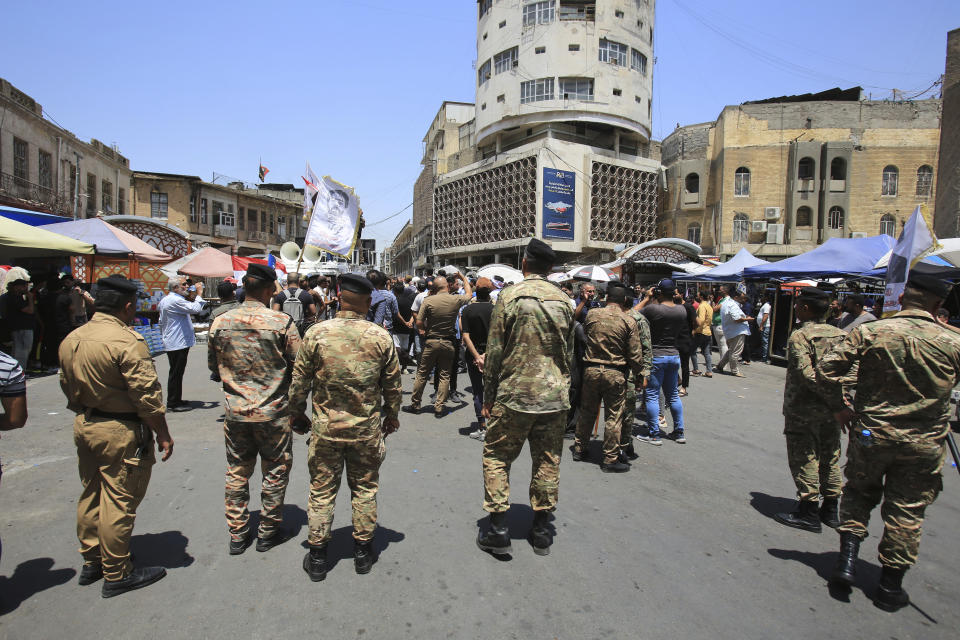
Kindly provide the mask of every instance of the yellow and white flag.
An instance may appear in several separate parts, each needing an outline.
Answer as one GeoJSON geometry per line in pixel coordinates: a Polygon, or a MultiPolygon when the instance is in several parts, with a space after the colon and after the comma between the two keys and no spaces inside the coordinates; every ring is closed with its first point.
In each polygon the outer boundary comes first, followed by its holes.
{"type": "Polygon", "coordinates": [[[891,254],[887,269],[886,284],[883,309],[883,314],[887,315],[900,310],[899,299],[904,290],[910,270],[921,260],[939,247],[934,231],[927,222],[921,210],[921,205],[917,207],[905,225],[891,254]]]}
{"type": "MultiPolygon", "coordinates": [[[[305,246],[313,246],[349,260],[357,238],[359,212],[358,199],[352,187],[343,184],[325,175],[322,180],[314,182],[316,196],[312,199],[311,216],[304,243],[305,246]]],[[[305,211],[307,206],[307,195],[310,190],[310,181],[305,192],[305,211]]],[[[308,174],[313,175],[308,166],[308,174]]]]}

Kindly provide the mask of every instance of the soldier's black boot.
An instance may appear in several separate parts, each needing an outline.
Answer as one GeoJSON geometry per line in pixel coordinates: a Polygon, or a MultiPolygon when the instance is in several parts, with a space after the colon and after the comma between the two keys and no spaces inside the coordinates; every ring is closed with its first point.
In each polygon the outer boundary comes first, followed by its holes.
{"type": "Polygon", "coordinates": [[[512,547],[508,527],[506,521],[506,512],[490,513],[490,526],[486,532],[482,532],[478,534],[477,543],[478,547],[483,550],[488,551],[496,555],[504,555],[512,553],[512,547]]]}
{"type": "Polygon", "coordinates": [[[531,529],[528,535],[528,539],[532,546],[535,554],[544,556],[549,554],[553,540],[553,536],[549,524],[550,513],[546,511],[536,511],[531,529]]]}
{"type": "Polygon", "coordinates": [[[99,562],[92,562],[88,563],[84,563],[79,574],[78,581],[78,585],[85,586],[95,583],[103,577],[102,566],[99,562]]]}
{"type": "Polygon", "coordinates": [[[902,581],[907,568],[895,569],[883,565],[880,581],[874,599],[874,604],[879,608],[889,612],[894,612],[909,604],[909,597],[907,593],[902,587],[902,581]]]}
{"type": "Polygon", "coordinates": [[[796,511],[775,514],[774,519],[784,525],[813,532],[820,533],[822,528],[819,518],[819,503],[812,501],[799,501],[796,511]]]}
{"type": "Polygon", "coordinates": [[[840,554],[835,568],[831,576],[829,581],[834,584],[844,585],[848,587],[854,584],[856,573],[856,567],[861,539],[852,533],[844,532],[841,535],[840,554]]]}
{"type": "Polygon", "coordinates": [[[369,573],[373,565],[376,560],[376,556],[372,548],[372,542],[362,542],[354,541],[354,555],[355,569],[356,573],[361,575],[369,573]]]}
{"type": "Polygon", "coordinates": [[[161,579],[166,575],[166,570],[162,567],[142,567],[138,568],[134,568],[129,575],[118,581],[105,581],[102,587],[101,594],[103,598],[108,598],[141,588],[145,587],[156,582],[161,579]]]}
{"type": "Polygon", "coordinates": [[[625,446],[621,446],[621,453],[627,460],[631,461],[636,459],[640,456],[635,452],[634,446],[632,442],[631,442],[625,446]]]}
{"type": "Polygon", "coordinates": [[[305,556],[303,562],[303,568],[308,574],[311,580],[315,582],[324,580],[327,572],[326,562],[327,556],[327,544],[320,546],[311,546],[309,551],[305,556]]]}
{"type": "Polygon", "coordinates": [[[839,516],[839,498],[824,498],[820,507],[820,521],[828,527],[836,529],[841,524],[839,516]]]}
{"type": "Polygon", "coordinates": [[[292,537],[292,533],[283,529],[278,529],[275,533],[268,537],[262,538],[258,537],[256,545],[256,550],[259,552],[265,552],[279,545],[288,540],[292,537]]]}

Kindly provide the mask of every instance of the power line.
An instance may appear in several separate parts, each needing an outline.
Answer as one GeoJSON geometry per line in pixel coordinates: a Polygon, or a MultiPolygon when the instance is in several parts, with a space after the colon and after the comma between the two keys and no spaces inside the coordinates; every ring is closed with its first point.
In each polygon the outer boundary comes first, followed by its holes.
{"type": "Polygon", "coordinates": [[[365,223],[364,229],[383,223],[387,221],[400,215],[413,206],[414,202],[412,202],[399,211],[387,217],[372,223],[365,223]]]}

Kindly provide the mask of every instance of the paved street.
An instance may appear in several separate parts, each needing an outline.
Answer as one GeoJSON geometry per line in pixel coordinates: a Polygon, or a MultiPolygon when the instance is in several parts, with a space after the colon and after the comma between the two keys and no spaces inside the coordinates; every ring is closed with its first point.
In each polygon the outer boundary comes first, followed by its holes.
{"type": "MultiPolygon", "coordinates": [[[[564,450],[556,542],[549,557],[536,556],[524,538],[533,516],[526,502],[530,459],[525,449],[513,470],[512,559],[503,562],[478,550],[473,542],[482,516],[481,444],[465,436],[473,420],[472,405],[465,405],[444,418],[401,414],[401,430],[389,438],[381,476],[380,525],[375,543],[381,555],[370,576],[357,576],[352,569],[349,496],[345,481],[339,497],[331,557],[334,566],[323,583],[311,583],[301,568],[306,530],[307,483],[305,437],[296,435],[294,466],[285,514],[297,537],[272,551],[229,557],[223,510],[224,459],[220,392],[205,370],[205,344],[191,352],[183,395],[199,405],[194,411],[168,416],[177,447],[171,461],[157,464],[136,524],[133,547],[138,563],[165,564],[169,576],[154,586],[110,600],[100,599],[100,586],[78,587],[74,507],[79,490],[69,414],[55,376],[29,382],[30,419],[26,428],[3,435],[0,445],[4,466],[0,503],[3,555],[0,561],[1,638],[236,638],[311,635],[332,638],[802,638],[955,638],[960,625],[957,532],[960,527],[960,478],[952,467],[945,472],[945,491],[929,511],[918,565],[904,581],[915,605],[893,615],[876,609],[867,596],[880,573],[875,554],[880,515],[876,511],[860,566],[860,580],[846,603],[830,596],[825,579],[833,565],[839,536],[829,530],[819,535],[784,528],[769,517],[791,505],[794,490],[786,466],[780,409],[784,369],[757,364],[744,368],[748,378],[695,379],[686,406],[688,444],[636,445],[641,457],[625,475],[602,474],[596,464],[574,463],[564,450]]],[[[408,395],[413,375],[404,375],[404,388],[408,395]]],[[[461,391],[470,384],[465,374],[460,376],[461,391]]],[[[166,359],[157,364],[165,381],[166,359]]]]}

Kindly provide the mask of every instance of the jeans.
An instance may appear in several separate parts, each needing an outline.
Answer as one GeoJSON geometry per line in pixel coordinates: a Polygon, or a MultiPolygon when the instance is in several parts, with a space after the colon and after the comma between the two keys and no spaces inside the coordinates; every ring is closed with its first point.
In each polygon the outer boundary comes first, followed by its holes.
{"type": "Polygon", "coordinates": [[[706,372],[712,372],[712,336],[700,334],[694,334],[694,350],[692,354],[693,371],[698,371],[697,354],[699,352],[703,354],[706,366],[706,372]]]}
{"type": "Polygon", "coordinates": [[[644,393],[646,406],[648,431],[650,436],[659,436],[659,428],[658,421],[660,413],[660,391],[662,386],[667,401],[670,405],[675,431],[683,432],[684,428],[683,417],[683,408],[678,389],[678,375],[681,363],[679,355],[654,357],[650,377],[644,393]]]}
{"type": "Polygon", "coordinates": [[[472,393],[475,412],[479,425],[483,426],[484,421],[482,417],[483,395],[483,375],[473,362],[468,359],[467,366],[467,370],[471,384],[472,393]]]}
{"type": "Polygon", "coordinates": [[[763,328],[761,336],[761,361],[768,362],[769,358],[768,349],[769,351],[769,342],[771,331],[771,327],[768,325],[763,328]]]}
{"type": "Polygon", "coordinates": [[[165,352],[169,362],[168,382],[167,389],[167,406],[170,407],[176,406],[182,402],[182,383],[189,353],[189,348],[165,352]]]}
{"type": "Polygon", "coordinates": [[[20,330],[11,330],[11,334],[13,345],[13,357],[17,360],[24,372],[26,372],[30,353],[33,343],[33,335],[34,333],[32,329],[22,329],[20,330]]]}

